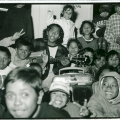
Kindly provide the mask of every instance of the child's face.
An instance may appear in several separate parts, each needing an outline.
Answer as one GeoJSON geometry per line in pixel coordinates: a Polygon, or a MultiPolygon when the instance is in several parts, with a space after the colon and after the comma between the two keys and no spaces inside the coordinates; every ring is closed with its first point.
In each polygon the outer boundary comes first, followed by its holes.
{"type": "Polygon", "coordinates": [[[0,70],[2,70],[7,67],[9,62],[10,62],[10,58],[8,56],[5,52],[0,51],[0,70]]]}
{"type": "Polygon", "coordinates": [[[69,54],[73,56],[77,55],[79,51],[78,45],[74,42],[71,42],[68,48],[69,54]]]}
{"type": "Polygon", "coordinates": [[[48,42],[55,43],[60,36],[60,29],[56,26],[52,26],[50,30],[48,32],[48,42]]]}
{"type": "Polygon", "coordinates": [[[72,14],[72,9],[68,8],[63,12],[63,17],[67,20],[69,20],[71,18],[72,14]]]}
{"type": "Polygon", "coordinates": [[[6,104],[9,111],[15,119],[16,118],[27,118],[31,116],[34,112],[36,110],[37,106],[38,97],[34,89],[28,84],[19,79],[19,80],[16,81],[12,83],[13,82],[9,82],[6,87],[6,92],[5,96],[6,100],[6,104]]]}
{"type": "Polygon", "coordinates": [[[112,77],[107,77],[105,78],[104,79],[102,85],[102,89],[106,98],[106,99],[110,100],[116,97],[117,97],[117,96],[119,92],[119,88],[118,83],[116,79],[112,77]]]}
{"type": "Polygon", "coordinates": [[[84,35],[88,35],[92,32],[92,28],[91,28],[90,24],[86,23],[83,25],[83,33],[84,35]]]}
{"type": "Polygon", "coordinates": [[[119,64],[119,57],[116,55],[112,56],[111,55],[108,59],[108,63],[110,66],[117,67],[119,64]]]}
{"type": "Polygon", "coordinates": [[[21,60],[25,60],[28,56],[30,53],[29,47],[28,46],[20,45],[16,50],[18,56],[21,60]]]}
{"type": "Polygon", "coordinates": [[[105,57],[101,57],[100,59],[96,59],[95,62],[94,62],[97,68],[100,68],[105,65],[106,62],[105,57]]]}
{"type": "Polygon", "coordinates": [[[115,9],[116,13],[120,15],[120,6],[116,6],[115,9]]]}
{"type": "Polygon", "coordinates": [[[106,12],[102,12],[101,15],[102,17],[106,17],[110,14],[109,13],[105,11],[106,12]]]}
{"type": "Polygon", "coordinates": [[[60,108],[64,107],[67,103],[67,100],[68,98],[66,93],[59,91],[54,91],[52,92],[51,93],[51,101],[53,101],[53,106],[56,107],[60,108]]]}
{"type": "Polygon", "coordinates": [[[89,56],[90,60],[90,65],[93,61],[93,53],[89,52],[86,52],[82,55],[85,56],[89,56]]]}

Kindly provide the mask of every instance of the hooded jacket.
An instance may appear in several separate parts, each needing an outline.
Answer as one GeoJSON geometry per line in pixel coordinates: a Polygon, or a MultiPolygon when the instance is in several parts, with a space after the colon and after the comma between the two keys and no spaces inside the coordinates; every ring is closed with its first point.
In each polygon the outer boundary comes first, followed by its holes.
{"type": "Polygon", "coordinates": [[[98,117],[120,117],[120,75],[118,73],[114,72],[110,72],[106,73],[103,77],[100,78],[99,83],[99,89],[98,93],[94,94],[90,99],[88,103],[88,107],[89,109],[91,108],[95,110],[93,110],[95,113],[97,118],[98,117]],[[103,93],[102,86],[101,84],[104,79],[102,78],[109,76],[116,78],[116,79],[118,83],[119,88],[119,92],[116,98],[109,100],[108,101],[103,93]]]}

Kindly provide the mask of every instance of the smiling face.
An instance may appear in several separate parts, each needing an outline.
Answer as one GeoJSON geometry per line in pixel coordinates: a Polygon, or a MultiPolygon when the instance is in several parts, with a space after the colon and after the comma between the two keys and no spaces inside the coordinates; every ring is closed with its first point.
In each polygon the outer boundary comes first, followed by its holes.
{"type": "Polygon", "coordinates": [[[69,20],[72,16],[72,9],[68,8],[65,10],[64,9],[63,16],[66,20],[69,20]]]}
{"type": "Polygon", "coordinates": [[[63,92],[59,91],[54,91],[52,92],[51,93],[51,101],[53,101],[53,106],[58,108],[62,108],[63,107],[67,104],[68,98],[67,94],[63,92]]]}
{"type": "Polygon", "coordinates": [[[101,57],[100,59],[96,59],[95,62],[96,67],[97,65],[97,68],[100,68],[105,65],[106,62],[105,57],[101,57]]]}
{"type": "Polygon", "coordinates": [[[118,96],[119,92],[119,88],[117,80],[113,77],[105,77],[103,81],[102,86],[103,93],[107,100],[109,100],[113,99],[118,96]]]}
{"type": "Polygon", "coordinates": [[[92,30],[91,25],[87,23],[86,22],[83,26],[83,33],[84,35],[88,35],[91,34],[92,30]]]}
{"type": "Polygon", "coordinates": [[[76,56],[78,54],[79,50],[77,43],[73,42],[71,42],[68,48],[69,54],[73,56],[76,56]]]}
{"type": "Polygon", "coordinates": [[[108,62],[108,63],[110,66],[117,67],[119,64],[119,57],[116,55],[109,57],[108,62]]]}
{"type": "Polygon", "coordinates": [[[25,60],[28,56],[30,54],[30,50],[28,46],[20,45],[16,50],[16,52],[18,56],[21,60],[25,60]]]}
{"type": "Polygon", "coordinates": [[[56,43],[56,42],[60,36],[60,31],[59,27],[58,27],[54,25],[55,26],[52,26],[50,30],[49,30],[47,34],[48,34],[48,44],[50,43],[54,43],[52,44],[56,43]]]}
{"type": "Polygon", "coordinates": [[[18,80],[12,83],[13,82],[10,82],[8,83],[6,87],[6,92],[5,96],[6,100],[6,104],[9,111],[15,119],[16,118],[27,118],[31,116],[34,112],[36,110],[37,106],[38,97],[35,91],[30,85],[26,83],[21,80],[18,80]]]}
{"type": "Polygon", "coordinates": [[[10,59],[8,55],[4,52],[0,51],[0,70],[1,70],[5,69],[8,65],[8,64],[10,61],[10,59]]]}

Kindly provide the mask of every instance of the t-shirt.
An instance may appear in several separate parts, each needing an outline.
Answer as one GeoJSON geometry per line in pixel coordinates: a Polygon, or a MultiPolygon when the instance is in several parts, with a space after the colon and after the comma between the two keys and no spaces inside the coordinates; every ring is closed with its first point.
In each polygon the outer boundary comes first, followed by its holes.
{"type": "MultiPolygon", "coordinates": [[[[40,109],[38,116],[35,118],[39,118],[37,119],[42,118],[70,118],[70,115],[65,111],[61,109],[57,108],[56,108],[52,106],[47,103],[42,103],[40,109]]],[[[13,116],[7,111],[8,112],[4,112],[2,116],[0,118],[13,118],[13,116]]]]}

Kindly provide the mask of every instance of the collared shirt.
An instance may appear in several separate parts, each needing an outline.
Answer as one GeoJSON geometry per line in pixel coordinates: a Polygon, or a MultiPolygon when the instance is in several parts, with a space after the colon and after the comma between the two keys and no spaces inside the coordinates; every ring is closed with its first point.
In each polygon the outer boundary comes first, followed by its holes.
{"type": "Polygon", "coordinates": [[[120,53],[120,45],[118,44],[117,43],[116,38],[119,37],[120,37],[120,14],[119,16],[116,12],[115,14],[111,15],[106,24],[106,28],[104,36],[108,43],[110,43],[108,50],[108,51],[113,50],[115,50],[120,53]]]}

